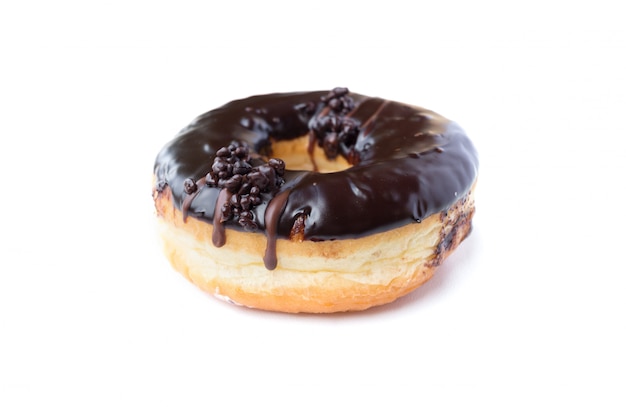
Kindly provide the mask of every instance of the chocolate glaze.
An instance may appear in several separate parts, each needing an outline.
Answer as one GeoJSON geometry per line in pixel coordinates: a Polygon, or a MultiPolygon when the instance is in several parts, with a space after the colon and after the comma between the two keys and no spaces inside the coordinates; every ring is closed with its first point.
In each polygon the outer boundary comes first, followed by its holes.
{"type": "MultiPolygon", "coordinates": [[[[359,124],[359,133],[351,152],[340,152],[355,165],[343,171],[328,173],[286,170],[280,190],[264,196],[263,203],[253,209],[259,231],[268,234],[268,248],[275,244],[275,238],[287,238],[296,219],[305,215],[304,239],[313,241],[353,238],[388,230],[422,220],[430,215],[447,209],[458,199],[468,192],[477,175],[478,161],[474,146],[458,125],[431,111],[391,101],[350,93],[356,107],[347,114],[359,124]],[[273,197],[280,195],[280,202],[273,202],[273,197]]],[[[322,99],[328,91],[261,95],[234,101],[198,117],[159,153],[154,167],[157,189],[161,192],[166,184],[170,187],[175,205],[187,215],[211,223],[225,227],[243,229],[234,222],[219,222],[222,214],[216,208],[221,189],[198,184],[200,188],[191,196],[185,192],[185,179],[202,180],[211,169],[216,151],[234,140],[246,142],[252,150],[262,155],[270,155],[272,141],[294,139],[309,134],[309,123],[326,108],[322,99]]],[[[268,268],[275,266],[275,254],[266,254],[265,261],[268,268]]],[[[218,236],[217,243],[224,244],[218,236]]]]}

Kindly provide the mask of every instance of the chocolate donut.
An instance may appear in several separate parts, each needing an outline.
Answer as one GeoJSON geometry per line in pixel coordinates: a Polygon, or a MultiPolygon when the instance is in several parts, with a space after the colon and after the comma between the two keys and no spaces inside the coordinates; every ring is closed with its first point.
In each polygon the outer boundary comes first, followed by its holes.
{"type": "MultiPolygon", "coordinates": [[[[319,255],[328,258],[328,248],[335,244],[350,242],[408,227],[418,228],[423,221],[432,217],[438,218],[441,229],[428,257],[428,267],[434,269],[469,232],[474,211],[472,190],[477,178],[478,159],[473,145],[459,125],[431,111],[397,102],[351,93],[344,87],[329,91],[267,94],[234,101],[198,117],[160,151],[155,162],[153,194],[161,219],[167,212],[178,218],[174,226],[184,228],[191,220],[205,226],[206,243],[218,248],[230,246],[229,233],[248,234],[265,242],[261,260],[268,276],[281,267],[282,252],[276,250],[277,242],[317,244],[324,248],[319,255]],[[288,159],[275,156],[276,147],[292,143],[292,154],[309,163],[310,168],[292,168],[288,159]],[[320,162],[343,162],[329,172],[319,166],[320,162]],[[165,209],[164,200],[173,207],[165,209]]],[[[319,312],[368,308],[364,306],[297,307],[283,310],[319,312]]],[[[249,306],[281,310],[281,306],[269,307],[252,302],[249,306]]],[[[208,283],[206,288],[215,292],[216,284],[208,283]]],[[[423,269],[418,263],[413,269],[423,269]]],[[[382,303],[374,300],[371,305],[382,303]]]]}

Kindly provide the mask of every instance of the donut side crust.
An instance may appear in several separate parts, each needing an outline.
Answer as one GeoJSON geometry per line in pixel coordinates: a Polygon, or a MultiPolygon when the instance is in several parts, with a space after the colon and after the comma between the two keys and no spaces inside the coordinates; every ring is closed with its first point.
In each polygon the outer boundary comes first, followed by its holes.
{"type": "Polygon", "coordinates": [[[182,213],[175,206],[168,186],[160,192],[153,191],[157,217],[157,226],[166,256],[173,268],[203,290],[229,302],[253,308],[292,313],[325,313],[362,310],[391,302],[409,293],[430,279],[437,268],[469,234],[474,210],[475,182],[469,192],[460,198],[446,211],[429,216],[421,222],[360,238],[318,242],[277,239],[278,266],[273,270],[266,270],[263,260],[267,239],[264,234],[226,229],[226,244],[218,248],[212,244],[213,225],[190,217],[183,221],[182,213]]]}

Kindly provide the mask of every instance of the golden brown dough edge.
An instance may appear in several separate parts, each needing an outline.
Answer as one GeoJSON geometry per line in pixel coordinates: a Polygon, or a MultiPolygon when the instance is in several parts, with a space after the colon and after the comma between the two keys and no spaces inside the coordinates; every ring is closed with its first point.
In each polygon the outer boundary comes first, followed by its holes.
{"type": "Polygon", "coordinates": [[[160,234],[165,254],[173,267],[200,288],[222,299],[252,308],[293,313],[325,313],[362,310],[391,302],[407,294],[430,279],[437,268],[454,250],[469,233],[474,212],[474,184],[468,194],[462,197],[447,211],[432,215],[420,222],[384,232],[356,239],[315,242],[309,241],[298,242],[281,239],[277,242],[278,267],[274,270],[266,270],[263,260],[267,240],[264,234],[226,229],[226,245],[218,249],[211,243],[213,225],[190,217],[183,221],[181,212],[174,206],[169,188],[159,192],[153,191],[160,234]]]}

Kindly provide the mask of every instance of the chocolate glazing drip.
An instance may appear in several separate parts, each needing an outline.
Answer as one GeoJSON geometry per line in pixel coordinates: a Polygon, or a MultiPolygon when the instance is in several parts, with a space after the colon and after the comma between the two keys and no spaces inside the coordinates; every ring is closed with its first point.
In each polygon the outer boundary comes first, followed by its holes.
{"type": "Polygon", "coordinates": [[[285,207],[289,194],[289,190],[282,191],[271,200],[265,213],[266,232],[267,238],[267,244],[264,259],[264,265],[269,270],[275,269],[277,265],[277,261],[276,246],[278,221],[285,207]]]}
{"type": "Polygon", "coordinates": [[[225,203],[226,203],[231,199],[232,195],[230,191],[226,189],[222,189],[219,194],[215,206],[215,213],[213,217],[213,228],[212,241],[215,247],[222,247],[226,242],[224,221],[223,220],[223,215],[221,209],[225,203]]]}
{"type": "MultiPolygon", "coordinates": [[[[388,230],[424,219],[430,215],[447,209],[461,196],[468,192],[477,175],[478,161],[474,146],[458,125],[431,111],[391,101],[350,93],[346,91],[333,98],[326,91],[261,95],[234,101],[200,116],[187,127],[159,153],[155,165],[157,192],[169,185],[176,206],[187,215],[212,224],[217,216],[220,227],[243,229],[253,221],[257,230],[268,234],[268,250],[273,238],[288,238],[294,222],[302,215],[306,215],[305,240],[321,240],[354,238],[388,230]],[[198,190],[189,195],[185,189],[185,179],[202,180],[211,171],[218,151],[234,140],[248,145],[252,154],[270,155],[272,142],[307,136],[312,131],[311,124],[318,123],[323,111],[327,117],[329,111],[335,112],[334,117],[317,129],[323,132],[322,147],[347,159],[353,167],[334,173],[318,173],[284,169],[280,185],[270,191],[252,193],[248,190],[241,193],[233,208],[246,213],[241,224],[237,213],[222,223],[222,199],[218,200],[220,188],[197,182],[198,190]],[[278,195],[285,200],[276,211],[278,195]],[[255,197],[263,198],[263,202],[257,202],[255,197]],[[257,204],[248,205],[250,198],[257,204]]],[[[271,266],[274,260],[269,250],[265,261],[271,266]]],[[[229,181],[232,189],[239,181],[229,181]]],[[[245,164],[237,164],[242,172],[245,164]]]]}

